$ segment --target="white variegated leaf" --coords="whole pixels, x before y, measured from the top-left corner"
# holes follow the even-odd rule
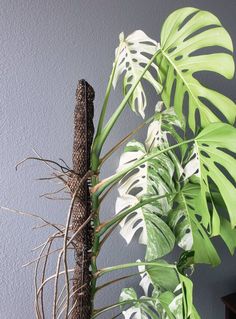
[[[113,86],[116,87],[117,82],[120,76],[124,73],[123,82],[123,86],[124,94],[126,94],[128,90],[139,78],[143,72],[145,67],[149,62],[151,57],[159,50],[159,44],[154,40],[149,37],[141,30],[137,30],[125,38],[123,33],[120,34],[120,44],[115,53],[116,57],[117,64],[114,75],[113,80]],[[132,110],[138,113],[143,117],[146,115],[144,113],[147,103],[146,95],[144,90],[143,83],[139,82],[132,95],[129,101]],[[155,72],[155,78],[149,70],[145,72],[143,78],[149,82],[153,86],[157,93],[160,93],[161,89],[161,86],[156,79],[159,72],[157,65],[153,63],[150,68]]]
[[[168,218],[169,224],[174,233],[176,237],[176,240],[179,246],[183,249],[187,251],[191,250],[193,246],[193,237],[191,225],[190,221],[186,212],[186,209],[184,205],[180,205],[177,209],[170,211]]]
[[[116,213],[119,213],[138,204],[143,197],[147,198],[153,195],[159,195],[172,194],[176,192],[175,178],[179,178],[182,173],[182,169],[175,154],[171,152],[159,154],[157,157],[151,159],[130,172],[122,179],[118,188],[119,196],[116,203]],[[121,234],[129,244],[137,231],[139,231],[139,243],[146,245],[146,260],[152,260],[161,257],[168,253],[173,249],[174,243],[174,237],[166,223],[162,218],[168,214],[172,206],[171,198],[166,197],[149,203],[137,209],[123,219],[120,224],[121,228]],[[157,116],[148,128],[147,138],[144,145],[136,141],[129,142],[126,146],[124,152],[121,156],[119,164],[118,171],[125,169],[140,159],[160,148],[163,143],[168,143],[167,136],[172,129],[173,125],[180,125],[172,109],[156,115]]]
[[[163,194],[174,192],[175,186],[173,178],[176,168],[177,159],[175,159],[175,164],[168,154],[160,154],[159,156],[148,161],[134,170],[127,176],[122,179],[118,190],[121,197],[127,194],[133,194],[139,199],[145,195],[165,195]],[[118,171],[122,170],[129,166],[136,161],[144,157],[151,151],[155,151],[154,148],[147,150],[144,145],[136,141],[130,141],[126,146],[124,152],[121,156],[119,164]],[[166,214],[169,209],[169,206],[166,199],[162,199],[162,209]]]
[[[163,148],[169,145],[168,138],[169,135],[170,137],[170,133],[174,138],[175,136],[178,142],[180,138],[181,137],[177,136],[177,133],[174,128],[175,127],[181,128],[182,126],[174,111],[173,107],[166,110],[162,110],[162,102],[159,102],[156,107],[156,115],[153,122],[149,125],[147,136],[147,138],[145,142],[147,148],[149,149],[158,148],[156,147]]]
[[[148,274],[145,270],[145,266],[143,265],[139,265],[141,266],[138,266],[139,273],[141,278],[141,280],[139,284],[139,286],[143,289],[145,296],[148,296],[148,292],[150,288],[152,285],[151,279],[150,278]],[[137,260],[137,262],[141,262],[141,260]]]
[[[139,243],[147,246],[146,251],[146,260],[152,260],[163,256],[170,252],[174,248],[175,238],[171,230],[167,224],[158,216],[158,212],[161,213],[160,209],[152,203],[144,206],[132,212],[132,214],[123,219],[120,224],[121,228],[120,233],[125,239],[128,244],[129,244],[137,231],[141,230],[139,238]],[[121,210],[129,205],[133,206],[138,203],[138,199],[134,196],[130,195],[125,195],[121,198],[118,198],[116,204],[116,208],[119,212]]]
[[[127,301],[131,301],[133,305],[129,308],[125,310],[121,311],[125,319],[149,319],[151,314],[151,319],[158,319],[157,315],[154,309],[153,308],[153,302],[149,301],[150,302],[143,302],[142,299],[144,298],[138,298],[137,294],[133,288],[124,288],[121,293],[120,298],[120,302]]]
[[[174,315],[175,319],[182,319],[183,317],[183,305],[182,303],[183,299],[182,286],[180,283],[176,288],[174,292],[179,294],[175,297],[174,298],[169,305],[169,308],[172,314]]]
[[[185,180],[189,179],[191,176],[195,175],[198,177],[200,177],[200,163],[198,153],[196,149],[196,145],[194,145],[192,152],[190,155],[190,157],[187,163],[184,167],[183,175]]]

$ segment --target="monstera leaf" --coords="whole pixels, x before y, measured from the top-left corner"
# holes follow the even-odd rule
[[[144,296],[138,298],[136,293],[133,288],[126,288],[122,290],[120,301],[123,302],[132,303],[132,306],[122,312],[125,318],[126,319],[136,318],[139,319],[148,318],[155,319],[159,318],[170,319],[181,319],[194,318],[198,318],[192,316],[197,313],[192,304],[192,282],[187,278],[179,273],[175,266],[159,260],[158,263],[139,267],[140,274],[142,278],[140,285],[144,292]],[[148,291],[151,291],[151,297],[148,297]]]
[[[170,152],[149,160],[144,164],[138,167],[122,179],[118,189],[120,197],[116,201],[116,213],[120,213],[125,209],[137,205],[141,199],[147,199],[153,195],[162,195],[175,193],[176,184],[174,181],[174,177],[178,179],[181,174],[181,167],[176,156]],[[170,252],[173,248],[175,240],[173,233],[163,218],[167,214],[171,207],[171,200],[167,197],[149,203],[132,211],[132,213],[125,217],[120,223],[121,229],[120,233],[129,244],[137,231],[141,230],[139,238],[139,242],[147,246],[146,253],[146,260],[152,260],[163,256]],[[120,160],[118,171],[123,169],[140,159],[162,147],[162,144],[167,144],[168,125],[172,128],[172,123],[179,124],[172,113],[168,111],[154,120],[149,127],[146,141],[144,145],[136,141],[132,141],[127,144]],[[168,123],[165,120],[166,116],[173,121]]]
[[[120,196],[127,194],[133,194],[135,191],[135,197],[140,198],[140,197],[148,194],[150,195],[154,195],[158,194],[162,195],[168,192],[173,192],[175,188],[175,184],[173,179],[176,167],[172,160],[168,154],[161,154],[158,158],[154,158],[149,161],[143,165],[140,166],[131,173],[129,177],[125,176],[121,181],[120,185],[118,189]],[[124,152],[121,156],[119,164],[118,171],[122,170],[133,163],[151,153],[156,150],[153,148],[146,148],[143,144],[133,140],[126,145]],[[162,204],[166,203],[166,210],[168,210],[168,204],[166,200]]]
[[[220,230],[220,235],[227,246],[231,254],[233,255],[236,248],[236,229],[234,228],[232,229],[230,222],[225,218],[221,217]]]
[[[154,195],[158,194],[162,195],[168,192],[174,191],[175,187],[174,178],[174,174],[177,174],[176,178],[178,179],[181,174],[182,176],[182,169],[176,156],[172,152],[168,152],[150,160],[145,164],[140,166],[131,173],[129,172],[129,177],[125,176],[121,182],[118,189],[120,196],[127,194],[132,194],[135,190],[135,197],[139,198],[144,195]],[[180,127],[181,125],[173,111],[173,108],[160,113],[158,112],[154,118],[153,122],[149,125],[145,145],[134,140],[127,144],[121,157],[117,171],[121,171],[133,163],[149,154],[165,147],[168,145],[168,135],[173,135],[174,131],[173,126]],[[178,136],[175,140],[179,140]],[[166,211],[169,209],[166,206]]]
[[[156,109],[156,113],[152,122],[148,127],[147,138],[145,142],[147,149],[164,148],[169,145],[168,138],[170,136],[176,140],[176,142],[181,142],[182,139],[175,128],[182,129],[182,124],[179,120],[175,112],[173,106],[166,111],[163,107],[163,101],[157,103]]]
[[[172,305],[171,311],[173,314],[176,310],[177,315],[180,310],[177,310],[177,307],[180,306],[181,310],[181,317],[173,317],[176,318],[187,318],[191,315],[192,311],[192,284],[191,280],[186,277],[178,272],[177,268],[173,267],[168,267],[169,263],[162,261],[164,267],[164,268],[158,265],[154,267],[150,266],[146,266],[146,270],[149,276],[154,287],[155,288],[159,287],[162,292],[168,291],[174,294],[174,297],[172,301],[176,298],[179,299],[179,303],[177,303],[176,308],[174,302]]]
[[[178,10],[174,12],[168,17],[163,26],[161,34],[161,52],[157,58],[157,63],[160,68],[164,80],[163,87],[162,98],[166,106],[174,105],[176,112],[181,119],[183,117],[185,101],[188,101],[188,122],[191,129],[195,132],[196,126],[196,116],[200,115],[201,126],[203,127],[212,122],[222,121],[223,117],[230,123],[234,122],[236,115],[236,110],[235,103],[223,95],[202,85],[196,78],[196,74],[203,71],[209,71],[218,73],[228,79],[232,78],[234,74],[234,62],[231,53],[233,49],[231,38],[218,19],[211,13],[194,8],[187,7]],[[216,53],[199,53],[199,50],[205,49],[210,47],[217,47]]]
[[[138,242],[147,246],[146,253],[146,260],[152,260],[164,256],[172,250],[174,245],[175,239],[171,230],[165,222],[161,218],[170,208],[170,204],[166,197],[161,200],[153,202],[135,210],[120,222],[121,229],[120,233],[129,244],[137,230],[141,230]],[[155,159],[151,160],[134,171],[128,178],[124,177],[118,189],[120,196],[117,200],[116,205],[116,213],[120,213],[126,208],[135,206],[139,201],[147,195],[151,195],[158,194],[162,195],[167,192],[172,193],[175,187],[174,183],[172,179],[175,167],[170,158],[165,155],[159,159]],[[126,146],[125,151],[121,158],[119,168],[129,165],[131,161],[135,161],[146,154],[145,146],[137,142],[133,141]]]
[[[181,143],[183,140],[182,136],[184,135],[183,127],[184,127],[183,123],[179,119],[174,111],[174,107],[170,107],[169,109],[164,109],[164,104],[162,101],[157,103],[156,109],[156,113],[153,121],[149,126],[147,136],[145,143],[147,148],[153,150],[157,148],[162,149],[166,148],[170,145],[170,141],[175,144],[176,143]],[[183,144],[179,146],[180,153],[179,155],[181,163],[183,158],[187,151],[187,144]],[[174,153],[169,152],[169,155],[175,163],[179,168],[178,172],[182,175],[183,174],[183,170],[176,161],[176,157],[171,155]],[[180,177],[179,175],[177,179]]]
[[[128,310],[123,310],[123,312],[122,313],[125,319],[129,319],[133,318],[138,319],[150,319],[148,318],[154,319],[158,319],[159,317],[154,307],[155,303],[151,300],[144,297],[138,298],[137,294],[133,288],[124,288],[121,293],[120,298],[120,302],[129,302],[134,305],[127,309]]]
[[[117,64],[114,75],[113,80],[113,86],[116,87],[117,82],[122,73],[124,73],[123,84],[123,90],[125,95],[130,87],[138,80],[140,76],[143,72],[145,67],[148,63],[153,55],[159,50],[159,46],[157,42],[148,37],[143,31],[137,30],[125,38],[123,33],[121,33],[120,38],[120,44],[116,51],[116,56]],[[146,95],[143,86],[142,82],[139,82],[132,95],[129,101],[132,110],[138,113],[144,118],[144,113],[147,103]],[[153,86],[157,93],[160,93],[162,87],[161,86],[156,79],[149,70],[144,73],[143,79],[147,81]],[[159,71],[157,65],[153,63],[150,68],[158,75]]]
[[[128,244],[129,244],[137,231],[141,229],[141,233],[139,237],[139,243],[146,245],[146,253],[145,260],[150,261],[163,256],[167,254],[172,251],[175,243],[175,238],[170,228],[158,215],[162,214],[160,207],[159,209],[160,204],[158,202],[154,202],[154,203],[146,205],[138,209],[132,211],[132,213],[122,220],[120,224],[121,228],[120,233],[125,239]],[[139,202],[135,196],[130,195],[126,195],[117,199],[116,208],[119,213],[128,205],[133,206]]]
[[[234,241],[236,234],[236,230],[231,228],[235,226],[236,218],[235,214],[236,196],[236,172],[235,168],[236,150],[236,129],[232,126],[228,124],[218,123],[212,123],[206,128],[196,137],[194,147],[196,154],[195,160],[199,161],[198,165],[193,164],[194,168],[198,167],[198,174],[199,178],[195,178],[195,183],[187,183],[179,193],[176,199],[178,206],[168,214],[168,224],[176,236],[178,244],[185,250],[194,250],[194,261],[198,263],[209,263],[216,266],[220,261],[219,257],[209,237],[212,236],[220,235],[228,247],[231,253],[233,253],[236,245]],[[221,215],[223,207],[228,213],[232,225]]]
[[[232,126],[228,124],[218,123],[214,123],[202,130],[202,132],[195,138],[195,143],[197,150],[200,163],[200,176],[201,196],[201,200],[198,201],[198,208],[200,212],[205,212],[202,216],[202,221],[206,228],[208,227],[211,234],[216,235],[220,233],[220,219],[217,213],[216,206],[212,197],[212,183],[216,189],[217,188],[226,206],[232,227],[236,227],[236,216],[235,212],[236,202],[236,169],[235,165],[236,153],[236,129]],[[209,199],[212,199],[210,208],[208,203]]]
[[[216,265],[220,263],[220,259],[209,237],[209,235],[199,220],[200,212],[197,211],[196,208],[197,201],[199,200],[200,186],[198,183],[190,183],[189,181],[179,193],[176,198],[176,203],[178,206],[169,213],[168,219],[168,223],[171,228],[175,234],[178,245],[186,251],[192,250],[194,253],[194,263],[204,263],[209,264]]]
[[[236,172],[235,168],[236,150],[236,129],[232,126],[228,124],[218,123],[212,123],[205,128],[195,139],[194,149],[196,153],[194,160],[192,172],[197,168],[199,178],[195,178],[195,183],[187,183],[179,193],[176,199],[178,206],[168,214],[168,223],[175,235],[178,243],[184,250],[194,250],[194,261],[200,263],[209,263],[216,266],[220,261],[219,257],[209,237],[220,235],[223,239],[231,252],[232,254],[236,246],[233,240],[235,237],[235,230],[231,229],[236,225],[235,207],[236,203]],[[224,206],[230,218],[231,224],[221,215],[222,206]],[[220,196],[221,202],[219,207],[219,198]],[[189,163],[193,162],[192,159]]]

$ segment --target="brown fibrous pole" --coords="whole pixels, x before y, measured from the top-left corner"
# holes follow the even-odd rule
[[[94,131],[93,121],[94,109],[93,100],[94,102],[94,89],[84,80],[80,80],[76,92],[76,104],[74,114],[74,132],[73,153],[72,157],[74,174],[72,173],[68,183],[72,198],[74,195],[74,201],[72,211],[72,229],[74,233],[83,225],[92,213],[91,210],[91,203],[89,189],[89,179],[83,183],[80,183],[81,179],[90,171],[90,154]],[[91,279],[90,267],[91,263],[91,251],[93,236],[92,224],[90,222],[78,232],[74,239],[75,247],[75,268],[73,280],[73,289],[74,293],[73,298],[73,311],[71,317],[73,319],[89,319],[91,316],[91,289],[90,285]]]

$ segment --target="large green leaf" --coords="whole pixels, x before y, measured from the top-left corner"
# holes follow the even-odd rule
[[[173,314],[177,315],[181,312],[181,317],[175,317],[178,318],[187,318],[191,315],[192,311],[192,281],[178,272],[177,268],[167,268],[169,267],[164,268],[159,266],[151,267],[153,266],[147,266],[146,269],[152,283],[155,288],[159,287],[163,291],[169,291],[175,294],[175,302],[171,305],[170,303],[169,308]],[[169,264],[163,261],[164,266]],[[179,301],[176,303],[177,299]]]
[[[210,196],[211,201],[214,201],[214,205],[219,213],[220,221],[220,234],[219,234],[227,246],[231,254],[233,255],[236,248],[236,228],[232,228],[231,223],[224,217],[227,213],[227,208],[218,189],[216,188],[211,191],[211,198]]]
[[[175,235],[179,246],[187,251],[193,250],[194,254],[193,263],[204,263],[209,264],[216,265],[220,263],[220,259],[212,243],[206,230],[201,223],[198,218],[201,214],[196,209],[196,205],[199,198],[200,190],[200,185],[196,183],[187,183],[184,187],[180,192],[176,198],[176,202],[178,206],[169,213],[168,219],[168,223]]]
[[[158,265],[152,266],[154,265],[147,265],[145,268],[148,275],[152,284],[156,289],[160,288],[161,292],[168,291],[174,292],[176,288],[179,284],[180,283],[179,279],[179,275],[177,269],[174,267],[168,267],[170,266],[166,261],[162,260],[158,260],[158,264],[163,264],[163,266]]]
[[[220,220],[215,202],[212,193],[213,186],[217,188],[226,206],[232,227],[236,227],[236,216],[235,212],[236,202],[236,141],[236,129],[232,126],[228,124],[218,123],[213,123],[207,127],[196,137],[195,142],[200,163],[200,176],[201,196],[197,202],[198,206],[197,208],[202,214],[202,221],[212,235],[218,235],[220,232]],[[209,208],[209,202],[211,199],[211,205]]]
[[[114,75],[113,82],[113,86],[115,87],[120,76],[124,73],[123,78],[123,90],[125,95],[131,86],[138,80],[140,76],[143,72],[145,67],[148,63],[151,57],[159,50],[159,46],[157,42],[149,37],[141,30],[137,30],[125,38],[123,33],[120,34],[120,44],[116,51],[116,56],[117,64]],[[132,110],[138,113],[144,118],[144,112],[147,104],[147,100],[145,92],[143,86],[142,82],[140,81],[134,91],[129,101]],[[160,93],[161,89],[161,86],[149,70],[145,72],[143,78],[149,83],[153,86],[157,93]],[[150,69],[158,74],[159,74],[158,66],[152,63]]]
[[[236,228],[232,229],[230,222],[225,218],[221,217],[220,234],[220,235],[224,241],[228,248],[231,254],[233,255],[236,248]]]
[[[220,74],[228,79],[232,78],[234,74],[234,62],[231,54],[233,47],[231,39],[228,33],[222,26],[217,17],[206,11],[202,11],[195,8],[187,7],[175,11],[168,17],[163,26],[161,34],[161,52],[157,59],[157,63],[160,68],[164,81],[163,86],[162,99],[168,108],[172,102],[179,117],[182,118],[184,113],[184,99],[188,100],[188,122],[193,131],[195,131],[196,125],[196,112],[200,114],[201,126],[205,127],[208,123],[221,121],[222,115],[228,122],[233,123],[236,116],[236,110],[235,103],[223,95],[202,85],[196,78],[196,74],[203,71],[212,71]],[[217,47],[216,53],[198,53],[198,50],[210,47]]]
[[[180,319],[194,318],[193,316],[196,311],[193,306],[192,301],[192,282],[186,277],[179,273],[175,266],[159,260],[156,265],[152,261],[152,265],[140,266],[139,271],[142,278],[140,284],[145,294],[140,298],[138,298],[136,292],[131,288],[125,288],[122,292],[120,301],[131,301],[133,305],[122,313],[126,319],[136,318],[139,319],[147,318]],[[148,299],[148,292],[152,291],[151,296]]]
[[[183,309],[182,304],[181,295],[176,296],[172,293],[168,291],[166,291],[159,296],[159,300],[161,304],[161,305],[165,311],[165,313],[163,317],[163,319],[183,319]],[[200,319],[200,317],[197,311],[193,305],[192,306],[192,310],[189,318],[187,319]]]
[[[236,129],[232,126],[228,124],[218,123],[212,123],[205,128],[195,139],[195,144],[194,149],[196,153],[195,162],[198,161],[198,165],[193,164],[196,170],[198,166],[198,174],[199,178],[195,177],[194,183],[187,183],[179,193],[176,199],[178,206],[169,213],[168,223],[175,234],[178,243],[185,251],[194,250],[194,262],[201,263],[209,263],[216,266],[220,261],[219,257],[209,237],[220,235],[228,247],[232,254],[236,245],[234,241],[236,235],[236,231],[231,227],[235,227],[236,217],[235,213],[236,201],[236,171],[235,167],[236,151]],[[227,211],[231,221],[231,225],[223,216],[223,209]],[[194,172],[194,168],[188,170]]]

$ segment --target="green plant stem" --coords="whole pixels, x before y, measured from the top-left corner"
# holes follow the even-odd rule
[[[123,280],[128,279],[132,277],[136,276],[140,274],[141,273],[137,272],[136,273],[129,275],[124,276],[110,281],[105,283],[106,284],[100,285],[102,286],[97,286],[96,291],[97,292],[102,289],[107,287],[108,286],[116,283]]]
[[[120,44],[112,70],[107,87],[103,104],[101,114],[99,119],[97,131],[94,140],[91,150],[91,155],[90,166],[93,172],[95,172],[96,176],[93,176],[91,181],[92,183],[92,187],[96,186],[99,182],[99,175],[98,171],[99,167],[99,154],[96,150],[97,141],[99,140],[102,129],[110,94],[117,64],[120,50],[121,44]],[[94,298],[96,290],[96,279],[94,275],[97,271],[97,256],[99,252],[99,237],[95,231],[94,232],[94,235],[92,248],[91,271],[92,273],[91,288],[92,310],[94,307]],[[99,197],[95,194],[91,194],[92,206],[92,210],[94,214],[93,222],[94,230],[98,227],[100,225],[99,210]]]
[[[139,126],[134,129],[127,135],[123,138],[111,149],[101,158],[99,167],[101,167],[102,164],[122,145],[134,135],[139,131],[146,125],[148,124],[155,118],[156,114],[154,114],[154,115],[150,117],[146,120],[142,122]]]
[[[107,287],[107,286],[112,284],[118,281],[124,280],[124,279],[132,277],[139,275],[146,272],[145,271],[145,270],[141,272],[139,271],[138,271],[129,275],[124,276],[111,281],[109,281],[100,286],[97,287],[97,291],[100,291],[98,290],[105,288],[103,287]]]
[[[109,120],[104,129],[101,141],[101,146],[104,144],[105,140],[118,118],[122,112],[129,100],[137,86],[153,62],[156,58],[159,53],[160,53],[160,49],[158,49],[154,55],[152,57],[137,80],[131,87],[127,94],[126,94],[124,98]]]
[[[96,289],[96,284],[97,280],[95,276],[95,275],[97,271],[97,257],[99,249],[99,238],[95,231],[94,231],[94,235],[92,248],[91,267],[92,276],[91,285],[91,293],[92,311],[94,308],[94,300]],[[94,194],[91,195],[92,205],[92,211],[94,215],[93,222],[93,224],[94,230],[100,225],[99,210],[99,201],[98,197]],[[99,177],[97,175],[92,177],[92,186],[96,185],[99,181]]]
[[[124,269],[141,266],[150,266],[154,267],[156,266],[166,268],[176,269],[176,265],[162,263],[154,262],[133,262],[131,263],[123,264],[109,267],[101,269],[97,271],[96,276],[97,278],[102,276],[107,273],[122,269]]]
[[[98,141],[100,138],[106,113],[108,103],[112,87],[112,85],[116,69],[120,52],[121,45],[120,43],[118,50],[112,69],[106,90],[105,96],[103,104],[101,113],[99,118],[98,125],[95,137],[93,142],[92,149],[92,153],[91,155],[92,161],[91,161],[94,166],[95,164],[98,169],[99,158],[100,152],[98,152],[97,147]]]
[[[99,120],[98,127],[92,148],[91,153],[91,169],[97,176],[92,176],[92,187],[96,187],[99,182],[98,173],[100,161],[99,159],[102,147],[108,135],[115,123],[121,113],[125,107],[129,99],[140,81],[145,73],[153,62],[159,52],[159,49],[152,57],[137,81],[130,89],[124,98],[121,103],[112,116],[103,130],[103,124],[106,113],[107,106],[111,90],[113,80],[118,59],[119,53],[117,55],[108,84],[103,105],[101,115]],[[96,290],[96,281],[97,279],[95,275],[97,272],[97,266],[96,262],[99,251],[99,237],[98,233],[94,232],[94,237],[93,241],[92,254],[91,266],[92,276],[91,286],[92,302],[92,307],[94,307],[94,298]],[[99,194],[93,193],[95,194],[91,194],[92,206],[92,210],[94,214],[94,218],[93,221],[94,225],[94,229],[98,228],[100,224],[99,215]]]
[[[157,51],[152,57],[137,80],[131,87],[128,92],[125,96],[120,104],[116,109],[106,125],[103,130],[100,127],[100,132],[97,133],[94,142],[92,149],[92,162],[95,162],[100,156],[101,150],[104,143],[108,135],[122,112],[137,86],[157,56],[160,52],[159,48]],[[106,106],[103,113],[102,120],[99,122],[103,121],[104,115],[105,117]]]
[[[98,183],[94,193],[98,196],[108,187],[114,183],[120,180],[126,174],[149,160],[163,153],[176,148],[182,145],[194,142],[196,140],[194,139],[189,139],[174,145],[168,147],[168,148],[151,153],[136,161],[135,162],[135,163],[130,165],[126,168],[120,171],[108,178],[103,181],[99,184]]]
[[[105,118],[106,112],[111,90],[114,77],[120,53],[121,43],[118,48],[118,52],[117,52],[115,60],[113,64],[112,71],[110,75],[109,81],[107,86],[104,100],[101,113],[100,116],[97,129],[97,134],[95,135],[99,135],[100,134],[102,130],[103,124]]]
[[[127,300],[117,303],[113,304],[109,306],[96,310],[93,316],[92,315],[92,319],[95,318],[103,313],[118,307],[123,306],[128,304],[143,303],[149,303],[151,301],[156,302],[156,299],[154,298],[148,297],[144,297],[146,298],[138,299]]]
[[[160,195],[156,195],[148,197],[150,198],[145,199],[141,199],[140,202],[133,206],[116,215],[115,217],[108,221],[104,223],[99,226],[98,236],[100,237],[111,227],[115,224],[117,223],[117,224],[129,214],[138,209],[144,206],[153,202],[167,197],[176,195],[178,193],[169,193],[171,194]]]

